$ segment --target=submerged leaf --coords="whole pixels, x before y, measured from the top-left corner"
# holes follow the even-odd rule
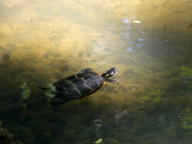
[[[22,89],[27,89],[28,87],[26,82],[25,82],[19,87]]]
[[[93,143],[97,144],[101,144],[103,140],[104,139],[100,138],[98,140]]]
[[[25,82],[20,86],[22,90],[21,97],[22,100],[25,100],[29,98],[31,94],[31,90],[27,83]]]

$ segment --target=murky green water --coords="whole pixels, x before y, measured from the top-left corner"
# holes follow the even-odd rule
[[[16,139],[26,144],[90,144],[101,138],[103,139],[102,144],[191,144],[192,140],[192,59],[192,0],[99,0],[95,1],[83,0],[57,0],[53,1],[39,0],[34,1],[30,0],[0,0],[0,114],[0,120],[3,126],[9,129],[10,132],[14,134]],[[48,99],[38,88],[39,85],[43,85],[78,72],[85,67],[90,67],[101,73],[112,67],[118,68],[117,83],[107,84],[99,91],[90,96],[78,101],[74,101],[58,107],[52,107],[48,105]]]

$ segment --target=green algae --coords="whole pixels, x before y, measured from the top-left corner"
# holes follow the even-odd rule
[[[25,82],[19,87],[22,89],[21,98],[22,100],[26,100],[30,98],[29,97],[31,96],[31,89],[27,83]]]
[[[181,66],[180,69],[180,71],[181,75],[186,76],[192,77],[192,68],[190,67],[185,66]]]
[[[185,112],[181,119],[181,128],[182,128],[186,130],[192,130],[192,112]]]

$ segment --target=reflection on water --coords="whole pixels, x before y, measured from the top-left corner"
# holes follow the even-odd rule
[[[192,76],[192,51],[191,47],[192,41],[191,19],[192,8],[192,4],[191,0],[176,0],[172,1],[160,0],[156,1],[152,0],[99,0],[95,1],[83,0],[59,0],[51,1],[39,0],[35,1],[27,0],[0,0],[0,7],[0,120],[16,137],[16,138],[24,143],[32,144],[37,143],[45,143],[58,144],[62,143],[73,144],[90,144],[100,138],[103,139],[102,143],[118,144],[133,144],[140,143],[144,144],[161,143],[166,144],[170,143],[187,144],[191,144],[192,120],[191,78]],[[85,67],[91,67],[100,74],[111,67],[117,67],[119,72],[117,78],[119,82],[105,85],[101,90],[91,96],[78,101],[71,102],[61,106],[52,108],[48,104],[48,100],[38,88],[39,85],[45,85],[58,79],[78,72]],[[24,83],[30,91],[29,94],[21,87]]]

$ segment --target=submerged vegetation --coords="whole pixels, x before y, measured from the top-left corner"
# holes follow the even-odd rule
[[[0,123],[0,144],[22,144],[22,143],[16,140],[15,139],[13,135],[5,128],[3,128],[1,122]]]
[[[29,98],[31,94],[31,90],[27,83],[25,81],[21,86],[22,91],[21,95],[21,99],[24,100],[28,99]]]
[[[104,139],[100,138],[93,143],[97,144],[101,144],[103,140]]]

